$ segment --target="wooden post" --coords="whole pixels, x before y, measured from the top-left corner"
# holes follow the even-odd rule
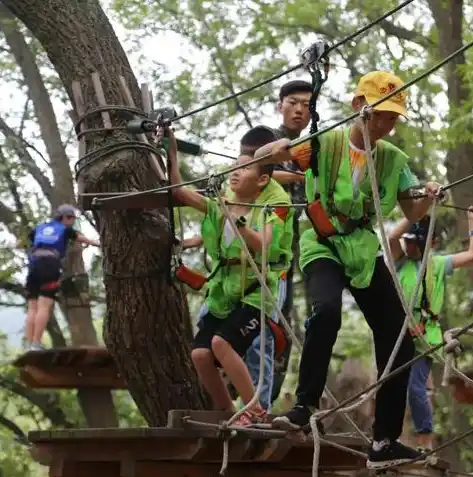
[[[156,173],[159,179],[165,181],[165,175],[160,163],[156,155],[151,153],[149,157],[150,163],[151,166]],[[120,85],[125,99],[130,107],[136,107],[133,98],[129,89],[123,76],[119,76]],[[142,141],[146,143],[150,143],[149,142],[145,134],[138,134],[137,137]]]

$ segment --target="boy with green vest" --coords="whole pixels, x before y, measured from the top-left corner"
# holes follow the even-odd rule
[[[389,271],[383,259],[378,238],[373,230],[375,218],[370,181],[367,171],[363,134],[360,124],[356,122],[350,127],[332,131],[319,136],[320,152],[312,159],[312,145],[309,141],[290,149],[287,138],[265,146],[256,152],[255,157],[271,156],[261,163],[278,163],[293,159],[306,171],[307,212],[314,226],[303,233],[300,242],[300,267],[307,276],[312,312],[306,323],[306,334],[300,364],[296,406],[291,411],[274,419],[273,426],[288,429],[299,429],[306,426],[323,393],[333,348],[341,323],[342,293],[346,287],[350,290],[373,332],[378,373],[383,372],[403,325],[405,315]],[[406,116],[406,93],[402,92],[375,107],[372,116],[366,123],[376,168],[383,215],[390,214],[400,198],[410,197],[412,188],[419,184],[407,165],[408,156],[396,147],[383,139],[392,131],[399,116]],[[408,461],[421,455],[418,451],[402,445],[398,440],[402,432],[409,374],[408,369],[387,380],[379,389],[376,400],[373,443],[368,453],[367,468],[380,468]],[[404,84],[399,78],[387,71],[374,71],[360,78],[352,102],[353,109],[358,112],[366,105],[370,105]],[[408,219],[414,222],[426,215],[439,188],[439,184],[427,183],[427,198],[412,200],[403,200],[398,203]],[[414,357],[414,344],[411,336],[406,333],[393,364],[393,370]]]
[[[256,393],[247,367],[242,358],[260,332],[261,296],[261,286],[242,249],[241,244],[216,200],[210,199],[186,187],[173,189],[173,194],[180,202],[205,214],[201,227],[201,234],[214,268],[208,287],[205,303],[209,311],[201,320],[195,337],[192,358],[201,382],[212,397],[216,409],[233,410],[233,403],[217,366],[222,368],[246,405]],[[267,285],[275,297],[281,270],[288,266],[291,256],[293,210],[289,207],[276,208],[268,212],[262,207],[266,204],[290,204],[289,195],[271,178],[273,167],[254,164],[235,171],[229,176],[231,199],[238,203],[254,204],[260,207],[251,207],[244,205],[228,205],[234,221],[258,265],[260,264],[263,245],[267,250]],[[244,136],[244,142],[252,146],[243,148],[236,163],[244,164],[252,160],[254,152],[260,147],[274,139],[274,133],[266,127],[255,127]],[[267,412],[257,402],[235,422],[235,426],[246,426],[262,420]],[[181,182],[177,158],[177,149],[173,133],[169,130],[169,156],[172,163],[171,180],[174,185]],[[265,306],[266,315],[269,320],[274,308],[270,297],[266,297]],[[267,243],[263,244],[263,226]]]
[[[423,334],[427,343],[432,346],[442,343],[442,331],[439,320],[439,315],[442,309],[445,293],[445,278],[453,273],[455,269],[473,265],[473,212],[468,212],[468,218],[470,234],[470,245],[469,250],[451,255],[430,255],[425,274],[413,310],[416,326],[411,328],[410,332],[416,345],[417,352],[421,353],[427,349],[426,344],[421,338]],[[409,303],[418,278],[419,267],[426,245],[426,240],[431,217],[427,216],[418,222],[410,225],[409,220],[403,219],[390,235],[390,246],[392,255],[395,260],[401,285]],[[408,390],[408,400],[416,434],[416,443],[420,450],[430,450],[433,446],[433,436],[432,409],[427,387],[432,364],[432,357],[425,357],[414,363],[411,369]],[[436,246],[437,235],[434,231],[432,249]],[[406,247],[402,248],[401,239],[403,240]]]

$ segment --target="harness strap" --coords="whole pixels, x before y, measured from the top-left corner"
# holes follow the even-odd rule
[[[51,257],[60,258],[60,254],[57,250],[49,248],[35,248],[31,253],[32,256],[37,257]]]
[[[266,324],[271,332],[273,336],[275,345],[275,355],[276,359],[282,355],[288,344],[288,339],[285,331],[283,327],[279,324],[272,320],[270,317],[266,316]],[[258,280],[249,285],[245,290],[243,294],[242,298],[249,295],[257,290],[262,286]]]

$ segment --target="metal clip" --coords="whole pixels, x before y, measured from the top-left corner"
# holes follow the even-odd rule
[[[322,62],[325,66],[328,65],[328,56],[329,44],[322,40],[319,40],[304,50],[302,52],[300,56],[303,65],[307,70],[312,71],[315,69],[318,69],[318,64]]]
[[[156,124],[156,128],[164,129],[164,131],[171,126],[173,119],[177,117],[177,111],[172,107],[165,107],[154,110],[150,113],[150,119],[154,120]],[[163,146],[163,141],[162,139],[158,141],[155,141],[158,146]]]
[[[222,183],[218,176],[210,173],[207,183],[206,189],[209,194],[218,194],[221,184]]]

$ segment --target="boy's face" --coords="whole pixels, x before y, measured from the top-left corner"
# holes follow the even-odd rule
[[[257,163],[255,163],[234,171],[230,175],[230,189],[235,193],[244,196],[253,196],[258,194],[268,183],[270,179],[269,174],[261,174],[260,167]],[[236,162],[237,165],[241,165],[249,162],[254,159],[250,156],[242,154],[239,157]]]
[[[399,114],[394,112],[374,110],[372,116],[372,118],[367,121],[367,125],[371,140],[376,141],[386,136],[394,129],[396,122],[399,118]],[[363,97],[355,97],[352,103],[354,111],[359,111],[366,103]]]
[[[309,105],[311,93],[307,92],[294,92],[283,98],[283,100],[278,103],[278,111],[283,115],[283,125],[290,130],[299,132],[306,128],[310,120]]]
[[[62,217],[62,222],[65,226],[69,227],[73,226],[76,220],[76,216],[74,215],[68,215]]]

